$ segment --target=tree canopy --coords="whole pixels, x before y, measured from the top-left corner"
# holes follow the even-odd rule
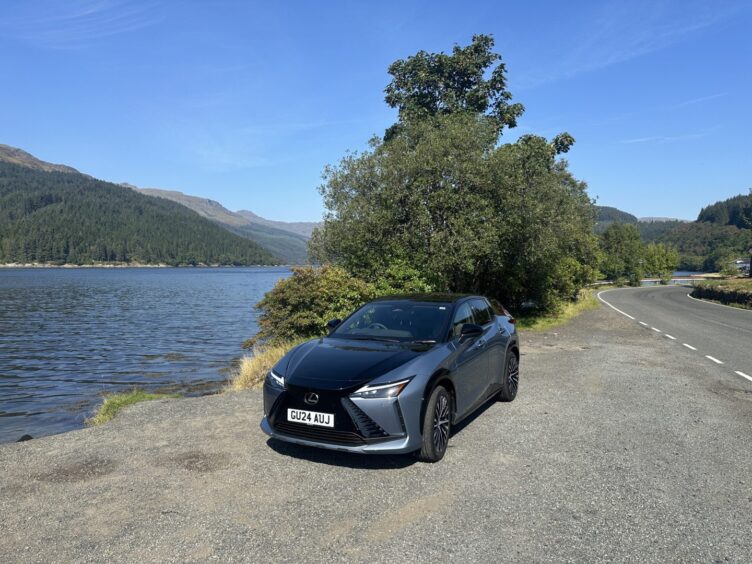
[[[321,192],[326,210],[324,225],[315,233],[310,246],[314,258],[341,265],[356,276],[373,282],[396,261],[412,266],[436,291],[480,292],[515,306],[532,299],[541,309],[554,309],[561,300],[573,298],[581,287],[594,277],[598,246],[592,231],[595,215],[585,184],[575,179],[556,155],[569,149],[574,140],[565,132],[550,141],[537,135],[523,135],[516,143],[498,144],[503,127],[513,127],[523,109],[520,104],[511,104],[500,56],[492,52],[493,42],[491,36],[475,36],[468,47],[455,46],[451,55],[422,52],[393,64],[388,70],[394,79],[387,88],[387,103],[399,109],[399,119],[383,138],[372,139],[369,149],[361,154],[348,154],[335,166],[326,167]]]
[[[518,119],[524,111],[523,104],[511,102],[512,96],[507,89],[506,68],[499,54],[493,52],[494,40],[491,35],[474,35],[469,46],[455,45],[451,54],[421,51],[405,59],[398,60],[391,64],[388,71],[393,78],[385,90],[385,101],[390,107],[399,109],[399,122],[386,133],[391,136],[401,125],[433,117],[464,112],[474,115],[484,115],[499,133],[505,127],[515,127]]]

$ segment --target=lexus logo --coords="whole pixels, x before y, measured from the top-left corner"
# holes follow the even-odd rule
[[[307,392],[304,397],[304,402],[309,405],[315,405],[318,403],[319,399],[319,395],[313,392]]]

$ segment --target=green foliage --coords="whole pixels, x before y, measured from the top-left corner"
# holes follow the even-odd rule
[[[600,269],[609,280],[616,280],[626,279],[630,285],[638,286],[644,273],[643,264],[643,249],[638,228],[634,225],[630,224],[612,223],[601,236],[601,245],[603,253]]]
[[[422,278],[421,274],[417,269],[412,267],[406,262],[402,260],[397,260],[386,268],[386,269],[375,282],[374,286],[378,295],[380,296],[404,294],[429,293],[433,291],[433,287]]]
[[[259,343],[274,344],[305,338],[313,338],[325,334],[327,321],[338,318],[342,319],[366,302],[378,296],[374,285],[354,277],[341,267],[326,265],[319,268],[307,267],[294,268],[292,276],[281,280],[264,297],[255,307],[261,312],[257,322],[261,331],[243,345],[249,348]]]
[[[695,222],[679,224],[672,230],[659,237],[657,241],[674,245],[678,250],[681,257],[680,267],[689,270],[719,271],[729,256],[736,258],[747,255],[747,251],[752,245],[752,229],[741,229],[733,225],[723,225],[707,222]]]
[[[679,226],[685,225],[689,222],[677,220],[667,220],[663,221],[641,221],[637,224],[643,243],[659,242],[668,234]]]
[[[179,204],[139,193],[128,188],[97,180],[78,173],[41,171],[18,165],[0,162],[0,263],[27,263],[90,264],[94,262],[113,262],[164,263],[173,265],[218,264],[230,265],[273,264],[278,261],[257,244],[235,235]]]
[[[660,278],[661,282],[666,283],[670,280],[679,263],[679,254],[675,247],[661,243],[650,243],[643,248],[644,265],[645,273],[649,276],[654,276]]]
[[[698,217],[698,222],[708,222],[720,225],[732,225],[741,229],[748,228],[752,228],[752,190],[750,190],[750,195],[741,195],[717,202],[702,209]]]
[[[543,138],[530,135],[521,137],[516,143],[497,146],[497,129],[485,119],[462,112],[404,125],[396,135],[384,142],[374,138],[370,150],[360,155],[347,155],[337,167],[327,167],[321,191],[327,211],[323,227],[316,232],[311,243],[312,254],[321,261],[333,261],[365,280],[374,281],[396,260],[410,265],[437,291],[476,292],[487,294],[513,306],[531,298],[543,309],[553,308],[562,299],[570,299],[576,288],[592,279],[597,247],[592,231],[593,211],[583,183],[576,181],[567,170],[565,162],[555,162],[556,149]],[[558,283],[564,269],[572,285]]]
[[[405,59],[396,61],[387,69],[393,79],[385,89],[387,104],[399,111],[399,122],[387,132],[387,140],[408,124],[439,116],[461,113],[484,117],[500,133],[504,127],[515,127],[517,119],[523,114],[524,108],[520,103],[511,103],[512,94],[507,90],[506,70],[500,55],[493,52],[494,41],[491,35],[474,35],[470,45],[463,47],[455,44],[451,54],[420,52]],[[570,137],[557,138],[557,143],[564,153],[574,140]]]

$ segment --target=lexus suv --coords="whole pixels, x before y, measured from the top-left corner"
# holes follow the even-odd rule
[[[331,320],[328,335],[302,344],[289,351],[268,373],[263,387],[264,411],[261,428],[265,433],[279,440],[322,448],[359,453],[414,453],[423,461],[436,462],[444,456],[453,427],[494,396],[503,401],[512,401],[517,393],[519,377],[519,340],[514,320],[503,307],[479,296],[430,294],[378,299],[365,305],[344,320]]]

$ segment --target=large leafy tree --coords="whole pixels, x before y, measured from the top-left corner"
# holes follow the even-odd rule
[[[595,213],[584,183],[577,181],[557,155],[568,150],[574,140],[566,132],[549,141],[536,135],[524,135],[516,143],[498,145],[503,128],[514,126],[524,107],[512,103],[500,57],[492,52],[493,38],[479,35],[466,47],[456,46],[451,54],[422,52],[394,63],[389,70],[393,78],[386,90],[386,102],[400,111],[398,121],[383,138],[374,138],[365,153],[347,155],[337,166],[326,167],[321,191],[327,211],[323,227],[314,234],[310,250],[318,260],[335,262],[361,278],[374,282],[395,263],[410,265],[433,289],[484,293],[516,306],[531,298],[543,309],[553,309],[563,299],[572,298],[594,275],[598,249],[592,231]]]
[[[631,285],[639,285],[645,271],[643,247],[639,231],[635,225],[615,223],[608,227],[601,237],[601,242],[603,253],[601,265],[601,270],[606,277],[611,280],[627,279]]]

